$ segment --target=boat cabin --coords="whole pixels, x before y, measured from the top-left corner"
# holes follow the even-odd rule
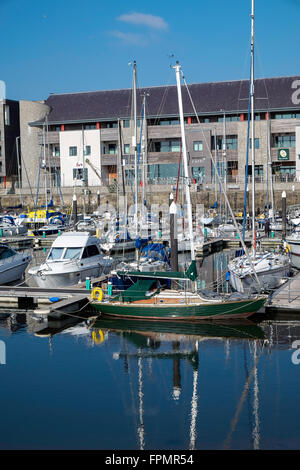
[[[99,244],[97,238],[90,235],[89,232],[66,232],[56,238],[56,239],[53,243],[46,261],[54,261],[77,260],[84,259],[92,257],[101,255]]]

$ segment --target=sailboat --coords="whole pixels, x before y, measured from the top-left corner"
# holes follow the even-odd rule
[[[185,180],[186,204],[188,216],[189,234],[191,249],[191,263],[189,269],[185,272],[170,272],[164,271],[153,273],[132,271],[127,275],[137,277],[137,281],[126,290],[115,296],[106,298],[102,301],[103,292],[97,288],[92,291],[92,306],[104,315],[116,317],[158,320],[187,320],[248,317],[258,311],[266,301],[266,296],[252,296],[237,294],[222,294],[197,292],[195,288],[195,281],[197,277],[192,219],[192,209],[190,191],[186,142],[181,89],[181,66],[177,61],[175,67],[179,109]],[[160,284],[161,279],[168,279],[179,283],[179,289],[163,289]],[[193,289],[182,288],[182,283],[188,285],[188,281],[192,281]]]
[[[251,137],[252,145],[251,147],[252,155],[252,243],[251,264],[245,255],[234,259],[229,263],[228,268],[230,275],[230,282],[232,287],[239,292],[243,293],[251,290],[254,292],[259,292],[262,290],[269,290],[278,287],[290,273],[290,258],[283,253],[275,253],[267,252],[261,253],[256,251],[256,235],[255,212],[255,160],[254,103],[254,0],[252,0],[251,25],[251,81],[250,88],[251,110]]]

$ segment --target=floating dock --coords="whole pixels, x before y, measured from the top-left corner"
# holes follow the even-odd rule
[[[91,290],[79,287],[50,289],[44,289],[37,287],[26,287],[4,286],[0,286],[0,308],[15,308],[19,311],[27,311],[29,310],[38,315],[57,319],[62,318],[68,314],[80,311],[90,303],[90,296]]]

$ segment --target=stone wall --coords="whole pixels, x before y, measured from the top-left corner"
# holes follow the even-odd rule
[[[107,203],[116,206],[117,200],[117,193],[110,193],[107,187],[99,187],[86,192],[86,198],[85,196],[87,210],[89,213],[97,209],[97,190],[100,189],[100,201],[101,205]],[[191,195],[193,206],[197,204],[203,204],[206,210],[213,205],[216,200],[215,190],[207,190],[197,191],[192,190]],[[160,187],[160,190],[152,189],[151,193],[147,190],[147,200],[149,205],[154,204],[169,204],[169,195],[173,188],[166,188],[163,191]],[[230,204],[234,212],[239,212],[243,210],[244,200],[244,193],[240,190],[227,192]],[[2,209],[19,204],[19,194],[0,194]],[[25,209],[33,209],[36,192],[31,193],[29,189],[23,189],[22,198]],[[287,202],[287,206],[296,204],[300,204],[300,188],[293,191],[286,190]],[[258,189],[255,194],[256,208],[263,209],[266,203],[266,194],[265,190]],[[62,192],[65,206],[65,210],[71,209],[73,194],[73,188],[64,188]],[[281,196],[283,191],[275,191],[274,197],[276,210],[281,211],[282,201]],[[79,211],[83,206],[83,188],[77,188],[76,191]],[[52,193],[55,207],[61,207],[60,191],[56,190]],[[127,192],[127,201],[128,207],[133,204],[133,196],[131,190]],[[38,204],[41,205],[45,204],[45,196],[42,190],[39,194]],[[248,195],[250,206],[248,204],[249,213],[251,213],[251,190]],[[178,197],[178,202],[182,203],[182,194],[180,193]],[[137,201],[141,202],[141,195]],[[224,204],[224,197],[222,203]]]

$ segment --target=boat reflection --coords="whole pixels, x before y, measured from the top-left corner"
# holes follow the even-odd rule
[[[192,366],[189,405],[190,409],[188,430],[189,436],[189,450],[195,450],[197,446],[197,420],[200,394],[199,390],[199,380],[198,375],[200,370],[199,357],[199,345],[206,340],[234,341],[238,339],[250,345],[255,344],[254,366],[246,382],[245,391],[241,398],[223,448],[230,448],[232,435],[238,422],[241,408],[248,392],[250,383],[254,381],[254,387],[257,383],[257,371],[256,348],[260,346],[262,350],[266,342],[263,330],[250,320],[242,320],[223,323],[211,322],[179,323],[127,320],[103,318],[95,320],[91,325],[92,337],[95,344],[102,345],[112,335],[117,335],[121,337],[122,350],[112,354],[112,358],[117,361],[122,360],[124,365],[124,371],[127,376],[130,371],[136,370],[132,366],[132,361],[137,361],[136,378],[136,395],[139,420],[136,427],[136,434],[140,451],[144,450],[146,445],[145,414],[145,403],[146,379],[144,371],[145,361],[153,361],[152,366],[158,360],[172,360],[172,399],[178,402],[182,394],[182,375],[181,366],[185,363],[184,375],[186,376],[186,366]],[[255,426],[251,433],[255,435],[254,448],[259,448],[259,428],[257,424],[259,419],[258,399],[256,395],[253,407],[253,411],[255,418]],[[133,377],[129,382],[134,383]]]
[[[110,331],[122,333],[128,333],[132,338],[133,335],[151,338],[157,340],[205,340],[205,338],[216,338],[265,339],[264,331],[256,324],[250,320],[244,319],[236,319],[238,320],[220,322],[216,321],[200,321],[187,323],[183,322],[155,322],[151,321],[113,319],[107,318],[98,318],[92,323],[91,327],[94,332],[101,331]]]

